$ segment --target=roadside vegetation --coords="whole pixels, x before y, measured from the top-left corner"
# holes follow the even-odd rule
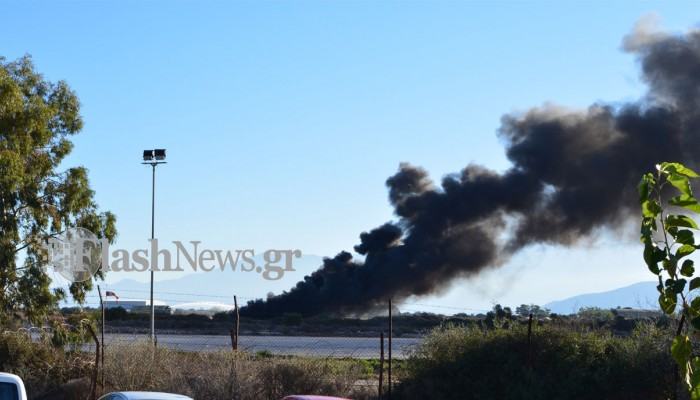
[[[461,313],[448,316],[429,312],[397,313],[393,316],[393,337],[422,337],[435,328],[449,324],[472,326],[483,329],[487,329],[525,319],[531,314],[537,319],[550,318],[558,323],[564,323],[610,329],[617,334],[629,334],[635,325],[634,318],[630,318],[629,314],[640,314],[638,310],[622,308],[614,309],[602,309],[593,307],[583,308],[575,315],[563,315],[551,314],[548,310],[537,305],[527,305],[523,304],[513,309],[497,305],[490,311],[474,315]],[[240,319],[240,335],[324,336],[335,337],[369,337],[378,338],[382,331],[386,334],[389,323],[387,316],[377,316],[366,318],[354,318],[328,314],[306,317],[296,314],[284,314],[280,316],[261,319],[246,317]],[[231,313],[221,312],[211,316],[195,314],[174,314],[170,315],[156,314],[157,325],[161,334],[229,335],[235,320]],[[146,334],[150,328],[150,316],[144,313],[128,312],[118,307],[106,310],[106,332],[113,333]],[[86,315],[95,320],[99,319],[99,309],[62,308],[60,316],[67,319],[85,318]],[[662,313],[644,310],[643,313],[656,317],[662,317]]]
[[[320,358],[290,357],[274,357],[264,354],[235,353],[230,351],[208,352],[183,352],[159,348],[155,353],[148,343],[118,345],[109,350],[105,365],[106,391],[119,390],[154,390],[185,394],[198,399],[261,399],[278,400],[287,395],[297,393],[310,393],[343,396],[359,399],[371,398],[373,387],[368,387],[362,383],[372,375],[366,364],[359,360],[340,360]]]
[[[0,371],[13,373],[18,375],[24,380],[28,395],[32,399],[42,398],[53,392],[69,382],[77,380],[82,380],[90,375],[90,371],[94,368],[93,355],[85,353],[65,350],[63,344],[59,344],[52,335],[38,341],[32,340],[27,332],[21,331],[5,331],[0,336]]]
[[[534,318],[528,340],[528,320],[497,305],[478,323],[461,323],[451,317],[429,333],[423,343],[405,360],[395,360],[393,366],[394,398],[407,400],[430,398],[456,399],[671,399],[676,383],[674,364],[669,351],[676,323],[671,317],[626,321],[616,310],[584,309],[576,316]],[[147,342],[135,342],[108,346],[105,363],[105,386],[100,392],[119,390],[153,390],[183,393],[199,399],[278,399],[293,393],[331,394],[357,399],[376,399],[379,373],[379,360],[273,356],[268,352],[253,353],[224,351],[185,352],[159,348],[154,353]],[[25,379],[32,399],[58,398],[63,386],[70,383],[86,396],[94,366],[94,355],[76,344],[82,340],[80,332],[55,332],[39,341],[29,339],[26,333],[8,332],[0,336],[0,369],[21,375]]]
[[[161,348],[154,350],[147,342],[111,345],[106,353],[104,373],[104,388],[98,387],[98,394],[124,390],[164,391],[188,395],[197,399],[219,400],[224,398],[246,400],[263,399],[278,400],[288,394],[309,393],[346,396],[355,399],[369,399],[377,395],[372,379],[374,373],[373,364],[367,360],[272,356],[266,353],[253,354],[227,351],[203,352],[185,352]],[[50,335],[40,340],[32,340],[25,332],[7,332],[0,337],[0,370],[20,375],[25,382],[30,399],[89,399],[90,378],[94,369],[94,355],[68,343],[56,343]]]
[[[669,399],[674,387],[674,363],[668,351],[671,341],[667,331],[651,323],[639,324],[628,337],[614,337],[609,331],[573,329],[561,326],[535,327],[529,343],[526,327],[516,325],[506,329],[481,330],[468,327],[450,326],[435,330],[406,362],[406,370],[396,391],[401,399],[524,399],[621,399]]]

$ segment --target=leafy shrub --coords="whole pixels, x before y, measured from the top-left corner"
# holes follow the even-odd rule
[[[41,394],[48,392],[71,380],[88,376],[95,364],[90,361],[91,355],[64,351],[63,347],[55,347],[48,336],[38,341],[32,341],[27,334],[22,332],[6,331],[0,335],[0,371],[18,374],[24,381],[30,398],[34,398]]]
[[[673,363],[668,353],[670,343],[658,329],[651,325],[642,325],[628,338],[617,338],[597,332],[579,332],[552,327],[534,328],[532,336],[532,346],[528,346],[527,329],[517,325],[514,329],[486,331],[455,326],[436,329],[415,351],[406,364],[405,375],[397,389],[398,398],[407,399],[437,398],[442,399],[608,399],[668,399],[673,386]]]

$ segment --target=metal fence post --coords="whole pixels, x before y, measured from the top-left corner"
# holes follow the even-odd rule
[[[231,331],[232,343],[232,349],[236,352],[238,349],[239,330],[240,322],[240,317],[238,305],[237,301],[237,297],[238,296],[234,295],[234,326]]]
[[[388,399],[390,400],[392,396],[392,343],[393,329],[392,306],[392,300],[390,297],[389,302],[389,325],[388,348],[388,380],[387,389]]]
[[[528,347],[528,355],[527,353],[528,367],[532,369],[532,330],[533,314],[531,313],[529,314],[528,323],[527,339]]]
[[[104,391],[105,381],[105,340],[104,336],[105,328],[105,307],[102,295],[100,286],[97,285],[98,292],[100,300],[101,314],[101,345],[102,349],[101,356],[102,371],[101,376],[101,385]]]
[[[379,400],[381,400],[383,396],[383,381],[384,359],[384,333],[383,330],[380,334],[380,349],[379,372],[378,395]]]
[[[98,375],[100,360],[100,344],[99,340],[90,323],[84,323],[92,337],[95,342],[95,358],[95,367],[91,381],[91,400],[97,400],[97,385]]]

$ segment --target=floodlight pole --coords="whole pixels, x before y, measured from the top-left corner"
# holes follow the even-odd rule
[[[151,265],[150,272],[150,339],[152,344],[155,344],[155,327],[154,316],[155,312],[154,301],[154,270],[153,265]],[[155,201],[155,172],[157,163],[151,163],[152,169],[152,207],[151,230],[151,240],[154,240],[154,223]]]
[[[152,191],[151,224],[151,240],[155,239],[154,231],[155,199],[155,173],[157,165],[166,163],[165,158],[165,149],[158,149],[154,150],[144,150],[144,162],[141,164],[147,164],[152,166]],[[154,292],[154,265],[151,265],[150,272],[150,340],[153,345],[156,345],[155,328],[155,315]]]

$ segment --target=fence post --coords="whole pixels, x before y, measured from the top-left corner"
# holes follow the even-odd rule
[[[531,313],[529,314],[528,323],[527,339],[528,347],[528,351],[527,355],[528,365],[529,368],[532,368],[532,330],[533,314]]]
[[[390,297],[389,302],[389,325],[388,348],[388,382],[387,387],[388,399],[390,400],[392,396],[392,343],[393,329],[392,306],[392,300]]]
[[[90,323],[85,323],[86,326],[96,344],[95,349],[96,355],[95,364],[95,368],[93,372],[92,380],[91,385],[91,400],[97,400],[97,388],[98,372],[100,360],[100,343],[98,338]]]
[[[99,285],[97,285],[98,292],[100,300],[101,314],[101,344],[102,348],[101,357],[102,370],[101,373],[101,385],[104,391],[105,381],[105,360],[104,362],[105,354],[105,341],[104,337],[105,325],[105,308],[102,295],[101,289]]]
[[[680,381],[680,374],[678,364],[674,362],[673,383],[673,400],[678,400],[678,384]],[[685,314],[683,313],[677,327],[676,332],[676,336],[679,336],[682,332],[683,327],[685,320]]]
[[[380,334],[380,349],[379,372],[378,395],[378,399],[382,400],[383,394],[383,381],[384,359],[384,333],[383,330]]]
[[[233,351],[237,351],[238,349],[239,328],[240,322],[240,318],[236,295],[234,295],[234,326],[231,330],[231,334],[232,346]]]

